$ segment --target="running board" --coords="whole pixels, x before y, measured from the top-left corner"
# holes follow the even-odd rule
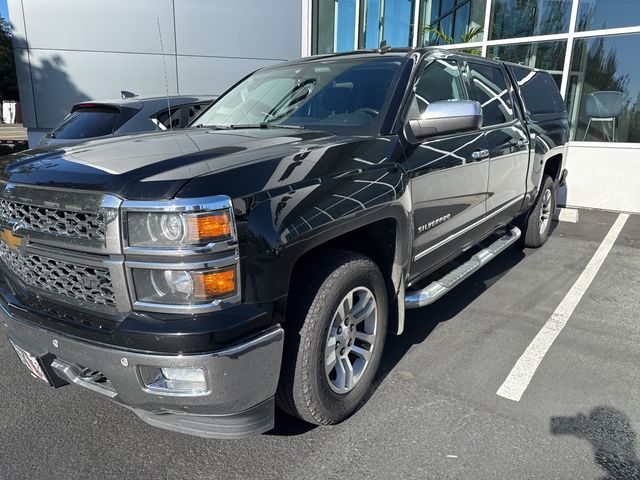
[[[487,247],[477,253],[466,262],[455,269],[440,279],[431,283],[422,290],[407,293],[405,297],[405,309],[411,309],[418,308],[431,304],[448,292],[464,280],[477,271],[515,242],[520,238],[521,232],[519,228],[514,226],[509,232]]]

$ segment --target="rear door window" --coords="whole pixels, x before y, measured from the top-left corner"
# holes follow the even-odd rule
[[[167,109],[162,110],[154,115],[150,117],[153,123],[161,130],[165,130],[175,128],[180,128],[181,106],[176,106],[171,108],[171,110]]]
[[[172,107],[169,115],[169,109],[164,109],[150,117],[151,121],[161,130],[165,130],[175,128],[184,128],[208,106],[210,102],[199,102],[201,103],[188,104]]]
[[[564,104],[557,87],[553,79],[547,72],[537,71],[529,69],[516,67],[511,67],[515,79],[519,86],[522,97],[527,112],[532,116],[562,112],[564,111]]]
[[[514,119],[514,113],[512,100],[510,90],[506,79],[502,71],[499,67],[485,64],[468,63],[468,73],[470,85],[470,98],[477,101],[481,104],[483,113],[483,126],[489,126],[498,125],[510,122]]]
[[[78,139],[91,138],[113,134],[121,112],[117,108],[99,107],[89,107],[87,108],[79,108],[73,111],[65,119],[51,134],[52,138],[65,139]]]

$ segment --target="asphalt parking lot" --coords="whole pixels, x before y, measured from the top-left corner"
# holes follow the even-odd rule
[[[55,391],[33,379],[20,364],[6,338],[0,339],[0,479],[174,478],[179,479],[325,478],[514,479],[640,479],[637,438],[640,427],[640,347],[640,216],[630,215],[595,273],[592,259],[620,216],[615,213],[580,210],[577,223],[559,222],[546,246],[538,250],[510,249],[432,306],[409,312],[406,334],[389,338],[376,393],[363,409],[340,426],[310,428],[281,415],[275,432],[243,441],[211,441],[180,435],[147,426],[126,410],[80,388],[68,387]],[[519,402],[497,394],[505,381],[522,389]],[[534,341],[541,331],[552,332],[554,341],[544,351]],[[586,288],[576,304],[575,284]],[[595,274],[592,283],[584,286],[585,272]],[[567,318],[566,297],[576,305]],[[524,353],[534,351],[539,365]],[[562,313],[567,324],[557,327]]]

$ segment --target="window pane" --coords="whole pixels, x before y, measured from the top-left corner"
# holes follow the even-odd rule
[[[636,0],[580,0],[576,30],[581,31],[632,26],[640,25],[640,1]]]
[[[554,81],[548,73],[543,71],[538,71],[517,67],[510,67],[518,84],[527,112],[533,116],[559,112],[563,112],[565,107],[562,98]]]
[[[171,109],[171,113],[169,115],[169,110],[165,109],[155,115],[151,117],[152,121],[162,130],[173,128],[180,128],[180,119],[181,107],[175,107]]]
[[[52,133],[52,137],[60,139],[79,139],[96,137],[112,134],[117,120],[120,114],[117,109],[90,108],[88,109],[79,109],[70,114]]]
[[[441,19],[439,26],[439,30],[447,36],[451,37],[453,33],[453,14],[450,14]],[[440,44],[442,43],[441,41]]]
[[[348,57],[324,63],[313,62],[291,65],[286,64],[257,71],[236,85],[207,109],[199,118],[200,124],[227,127],[232,125],[270,123],[309,126],[343,135],[374,135],[385,116],[391,86],[398,71],[405,60],[396,56],[380,56],[365,59]]]
[[[384,12],[383,39],[386,40],[387,44],[393,47],[406,47],[411,45],[413,10],[413,0],[386,0],[384,4]]]
[[[317,54],[331,53],[345,51],[354,50],[355,23],[355,10],[356,0],[316,0],[314,4],[313,39],[313,51]]]
[[[434,19],[439,17],[440,15],[440,5],[441,1],[439,0],[426,0],[425,3],[425,7],[423,7],[424,12],[425,11],[429,10],[428,5],[431,4],[430,13],[431,11],[430,18]]]
[[[469,27],[470,4],[466,3],[456,10],[455,14],[454,27],[454,36],[453,34],[454,41],[458,42],[458,41],[462,42],[463,38]]]
[[[640,46],[640,34],[635,34],[583,39],[577,39],[574,45],[569,82],[568,107],[572,129],[572,139],[577,141],[630,142],[640,142],[640,63],[636,60]]]
[[[382,40],[381,36],[382,0],[364,0],[362,3],[362,21],[361,19],[362,30],[360,33],[360,47],[369,49],[378,48]]]
[[[483,112],[483,126],[488,126],[500,124],[508,122],[513,119],[513,111],[510,93],[507,87],[506,81],[502,72],[499,68],[493,66],[476,64],[469,64],[470,68],[470,75],[472,87],[469,93],[471,98],[477,101],[481,104]]]
[[[513,38],[540,35],[563,33],[568,31],[571,6],[571,0],[494,0],[491,17],[490,39],[496,39]]]
[[[486,0],[457,0],[455,6],[453,1],[448,3],[441,0],[423,0],[419,28],[419,45],[426,46],[447,43],[432,31],[430,31],[429,27],[439,30],[453,39],[453,43],[466,43],[472,41],[481,41],[483,37],[483,30]],[[476,35],[468,36],[473,31]],[[442,1],[442,9],[440,7]]]
[[[554,41],[550,42],[539,42],[513,45],[497,46],[489,47],[487,56],[490,58],[516,63],[549,71],[560,89],[566,49],[566,41]]]
[[[414,85],[414,97],[411,104],[408,119],[417,119],[424,113],[428,105],[435,101],[456,100],[465,99],[460,73],[455,62],[440,60],[436,60],[429,64]]]
[[[449,12],[453,9],[455,3],[454,0],[441,0],[441,6],[440,11],[441,9],[441,14],[445,14]]]

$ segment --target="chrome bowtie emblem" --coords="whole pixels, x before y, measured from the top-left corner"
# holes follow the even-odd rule
[[[12,228],[5,228],[0,231],[0,239],[8,248],[10,250],[14,251],[20,249],[24,244],[24,237],[19,236],[15,235]]]

